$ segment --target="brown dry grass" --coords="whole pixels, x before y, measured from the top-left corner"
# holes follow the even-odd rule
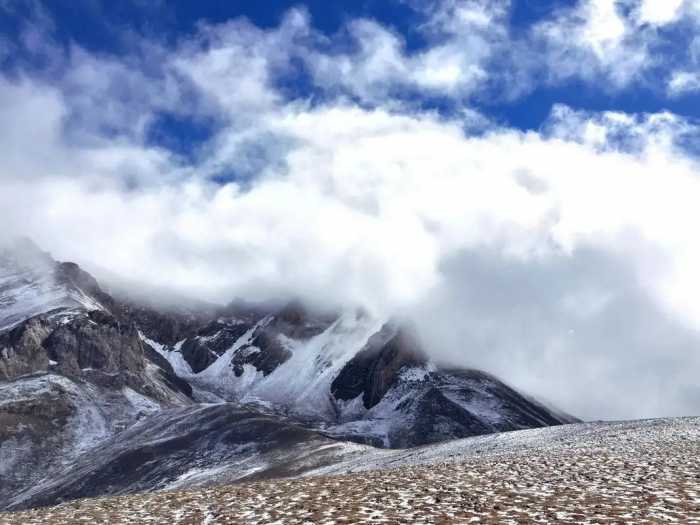
[[[372,523],[394,524],[413,523],[524,523],[700,523],[700,444],[697,440],[665,438],[655,446],[626,443],[618,447],[585,447],[551,453],[545,450],[430,465],[406,466],[394,469],[343,475],[280,480],[218,487],[182,492],[166,492],[69,502],[56,507],[0,515],[0,525],[30,524],[101,523],[244,524],[279,523],[289,524]]]

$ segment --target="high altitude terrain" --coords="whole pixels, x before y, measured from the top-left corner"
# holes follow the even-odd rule
[[[406,450],[368,450],[361,456],[311,471],[303,478],[239,484],[180,492],[176,491],[68,502],[56,507],[0,516],[1,525],[91,522],[122,524],[154,522],[163,523],[259,524],[268,523],[302,524],[369,523],[399,524],[410,523],[539,523],[700,523],[700,418],[616,423],[588,423],[487,435]]]
[[[298,475],[362,455],[378,447],[407,447],[474,435],[567,423],[573,420],[520,394],[492,376],[479,371],[443,369],[431,362],[409,326],[389,319],[378,319],[356,309],[338,313],[316,313],[295,302],[279,307],[236,302],[221,308],[203,304],[163,308],[105,291],[92,276],[73,263],[58,262],[25,239],[3,246],[0,256],[0,509],[22,509],[82,497],[188,487]]]

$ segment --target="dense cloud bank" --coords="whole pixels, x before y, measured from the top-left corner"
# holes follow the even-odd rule
[[[583,111],[557,104],[540,130],[525,132],[506,127],[473,109],[470,100],[518,98],[540,82],[555,85],[575,77],[615,90],[656,77],[670,97],[698,88],[694,51],[661,71],[666,32],[683,30],[694,38],[699,11],[696,2],[625,2],[625,10],[611,2],[592,0],[555,12],[522,35],[511,34],[507,2],[439,1],[420,26],[429,45],[410,51],[397,33],[373,20],[352,20],[333,38],[318,32],[304,10],[291,10],[275,29],[263,30],[242,19],[200,29],[170,46],[137,37],[128,57],[93,54],[77,46],[56,46],[39,7],[16,46],[49,65],[39,70],[20,64],[0,78],[0,198],[4,233],[28,235],[58,258],[77,260],[91,268],[218,303],[236,296],[256,300],[297,296],[331,307],[362,306],[383,315],[399,313],[414,318],[437,360],[483,367],[583,417],[628,417],[697,413],[700,390],[697,381],[700,311],[700,248],[694,231],[700,223],[698,161],[690,146],[698,139],[696,124],[671,113],[637,114]],[[164,115],[209,129],[209,137],[187,153],[153,136]],[[426,110],[419,97],[442,96],[458,111]],[[300,94],[291,79],[302,75],[310,87]]]

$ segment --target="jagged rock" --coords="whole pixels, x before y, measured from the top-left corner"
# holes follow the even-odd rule
[[[118,316],[125,322],[130,322],[138,326],[141,331],[149,335],[152,339],[169,346],[194,335],[211,321],[209,315],[197,315],[188,311],[170,311],[166,309],[159,311],[153,307],[136,303],[129,303],[124,298],[118,301]]]
[[[399,372],[403,367],[418,366],[425,364],[427,360],[416,339],[406,328],[398,328],[391,324],[386,324],[381,331],[371,337],[364,348],[358,352],[354,358],[349,361],[332,383],[331,390],[336,399],[345,400],[351,400],[362,394],[364,407],[369,409],[376,405],[393,384]]]
[[[186,339],[179,349],[183,357],[195,374],[203,370],[214,362],[244,334],[255,325],[256,320],[252,322],[241,321],[234,324],[228,324],[217,321],[211,323],[198,332],[196,336]]]
[[[97,370],[109,374],[118,374],[126,372],[137,374],[143,371],[145,364],[143,350],[137,331],[133,325],[123,325],[111,315],[101,311],[91,311],[84,317],[77,317],[71,321],[55,328],[43,343],[50,359],[57,362],[56,370],[68,376],[80,375],[83,370]]]
[[[44,341],[51,332],[51,323],[43,317],[33,318],[10,330],[0,334],[0,380],[10,380],[41,371],[46,371],[50,365],[48,355],[42,345]]]
[[[269,332],[264,328],[260,328],[254,335],[249,345],[242,347],[240,351],[235,354],[231,362],[232,367],[236,376],[242,376],[244,369],[244,365],[248,364],[254,366],[256,370],[260,371],[266,376],[272,372],[279,366],[288,360],[292,354],[290,350],[282,346],[275,332]],[[256,349],[253,351],[247,351],[250,349]]]
[[[198,373],[206,369],[234,345],[236,341],[253,328],[256,328],[250,340],[243,345],[230,362],[236,376],[240,377],[243,373],[245,365],[250,365],[265,375],[269,375],[279,366],[291,357],[291,351],[281,342],[286,338],[290,340],[307,340],[327,329],[337,316],[311,313],[297,301],[292,301],[279,310],[271,306],[269,311],[260,305],[249,305],[240,301],[231,304],[219,311],[216,320],[197,330],[179,345],[179,351],[193,373]],[[261,320],[267,317],[269,322],[258,325]],[[168,346],[173,347],[176,342],[165,342]],[[151,337],[153,332],[145,331]]]

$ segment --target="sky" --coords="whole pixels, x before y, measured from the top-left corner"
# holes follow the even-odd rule
[[[0,235],[27,235],[60,260],[75,260],[93,271],[223,304],[235,297],[258,300],[299,297],[311,303],[340,309],[361,306],[378,315],[405,317],[415,322],[427,349],[438,363],[483,368],[531,394],[585,419],[700,415],[700,272],[700,248],[696,232],[700,219],[700,0],[387,0],[282,2],[0,1]]]

